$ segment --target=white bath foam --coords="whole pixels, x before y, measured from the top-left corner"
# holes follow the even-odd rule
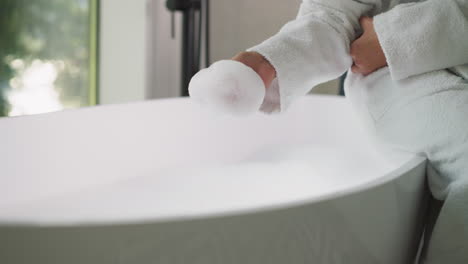
[[[371,157],[358,153],[343,152],[339,149],[312,146],[284,148],[270,147],[257,152],[236,164],[229,164],[222,166],[199,168],[170,169],[144,176],[59,197],[55,197],[20,206],[4,208],[0,211],[0,221],[5,221],[64,225],[86,223],[156,220],[179,218],[188,218],[256,210],[264,208],[283,206],[339,192],[370,181],[386,172],[385,165],[373,161]]]
[[[254,70],[240,62],[229,60],[222,60],[213,64],[208,68],[202,70],[195,75],[190,82],[189,87],[189,92],[190,96],[193,100],[214,110],[235,115],[247,115],[255,112],[259,110],[265,96],[265,87],[262,80]]]
[[[315,173],[308,177],[319,177],[320,181],[314,183],[327,187],[350,186],[362,183],[364,181],[372,180],[378,175],[382,175],[392,170],[396,166],[389,162],[385,158],[375,151],[371,151],[368,149],[365,151],[345,149],[339,146],[325,146],[313,145],[291,146],[278,145],[276,146],[267,146],[254,153],[245,160],[255,162],[264,162],[272,164],[282,164],[293,163],[306,164]],[[330,189],[325,188],[321,190],[327,193]],[[318,195],[322,195],[321,191]]]

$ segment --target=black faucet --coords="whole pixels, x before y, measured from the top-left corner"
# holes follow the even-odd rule
[[[167,0],[166,5],[171,12],[181,11],[183,16],[182,49],[182,61],[181,88],[182,96],[188,96],[188,85],[192,77],[200,70],[201,54],[201,42],[203,34],[202,32],[204,29],[205,45],[205,63],[207,67],[209,63],[209,0]],[[172,14],[172,34],[174,37],[174,14]],[[203,24],[205,25],[203,30]]]

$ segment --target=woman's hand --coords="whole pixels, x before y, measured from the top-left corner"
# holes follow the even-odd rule
[[[353,73],[359,73],[365,75],[367,75],[383,67],[387,66],[387,63],[385,55],[379,42],[378,37],[375,31],[373,23],[373,19],[369,17],[361,17],[360,22],[363,32],[363,34],[351,44],[351,49],[350,53],[354,63],[351,69]]]
[[[231,59],[237,61],[238,61],[250,67],[260,76],[263,81],[266,88],[268,88],[273,80],[276,78],[276,72],[274,68],[261,54],[254,52],[241,52]]]

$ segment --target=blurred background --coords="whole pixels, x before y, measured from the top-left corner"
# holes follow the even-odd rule
[[[274,34],[288,21],[294,19],[299,8],[301,0],[211,0],[173,0],[127,0],[0,0],[0,117],[35,114],[96,105],[119,103],[184,96],[184,73],[197,70],[215,61],[232,57],[237,53],[257,44]],[[314,88],[313,93],[338,94],[338,80]],[[195,59],[197,67],[187,67],[187,61],[192,65]]]

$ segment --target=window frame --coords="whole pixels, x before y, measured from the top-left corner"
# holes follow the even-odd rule
[[[100,24],[100,0],[89,0],[89,37],[90,41],[89,46],[89,83],[88,87],[89,91],[88,93],[89,105],[92,106],[99,104],[99,46]]]

